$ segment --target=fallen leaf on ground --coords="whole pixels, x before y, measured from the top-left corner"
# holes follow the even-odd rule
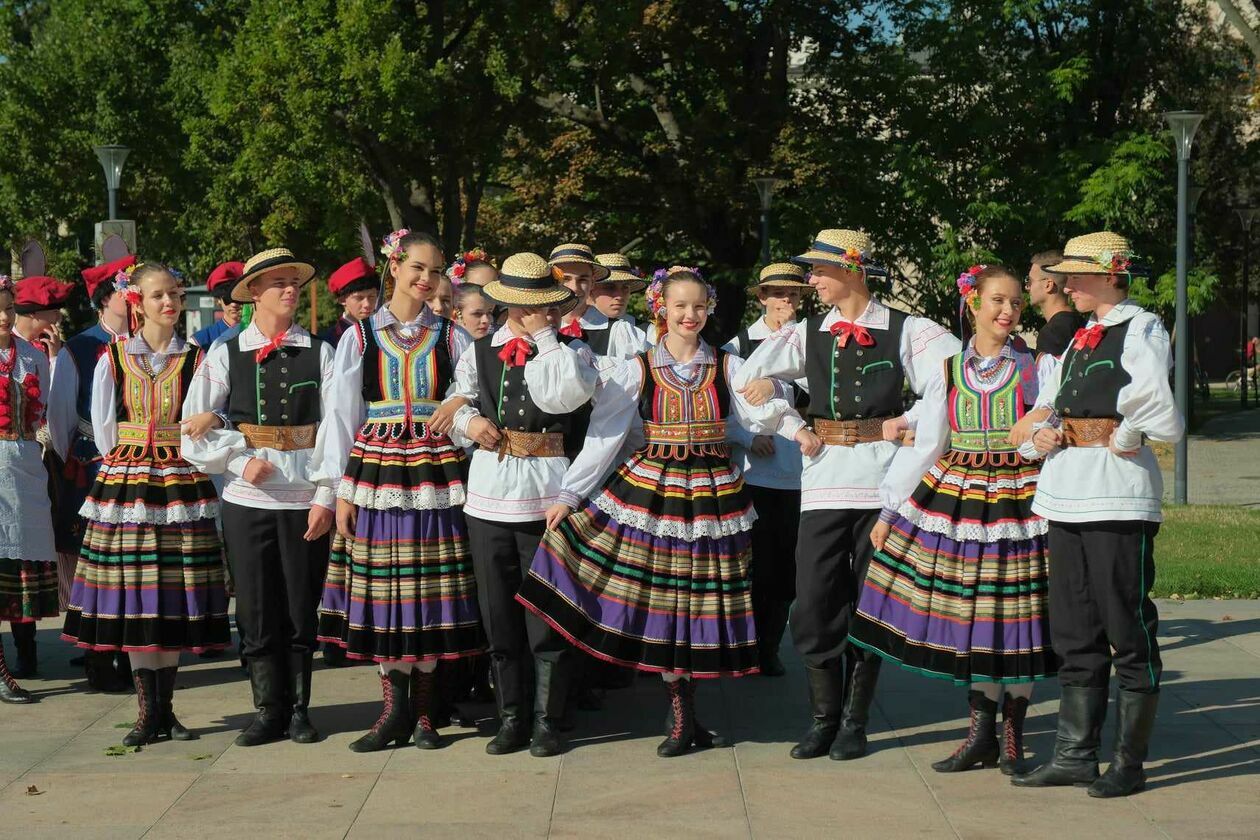
[[[41,795],[45,792],[40,790],[34,785],[28,785],[26,789],[26,795],[31,796]]]
[[[105,748],[105,755],[115,757],[139,752],[142,749],[138,746],[127,746],[119,744]]]
[[[1232,615],[1227,614],[1222,616],[1221,620],[1226,621],[1233,620],[1233,619]]]
[[[189,759],[196,761],[209,759],[213,758],[213,754],[208,753],[204,754],[189,755]]]

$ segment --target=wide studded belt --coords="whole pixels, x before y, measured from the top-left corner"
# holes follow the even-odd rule
[[[1072,447],[1108,447],[1113,431],[1119,426],[1119,421],[1113,418],[1078,418],[1072,419],[1064,418],[1062,426],[1062,430],[1065,446]]]
[[[532,432],[504,429],[499,431],[501,436],[496,450],[500,461],[508,456],[519,457],[558,457],[565,456],[564,437],[561,433]]]
[[[851,447],[858,444],[883,441],[883,428],[884,418],[868,418],[840,421],[817,418],[813,422],[813,431],[821,439],[824,444]]]
[[[181,438],[181,427],[177,424],[160,424],[150,427],[148,423],[120,422],[118,426],[118,444],[125,444],[147,446],[168,446],[179,447]]]
[[[255,449],[267,448],[279,451],[293,451],[313,448],[315,444],[317,424],[310,424],[295,426],[268,426],[240,423],[235,428],[243,434],[248,447]]]

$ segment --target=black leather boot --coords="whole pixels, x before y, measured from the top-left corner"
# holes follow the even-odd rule
[[[178,666],[172,666],[156,670],[157,680],[158,700],[161,713],[160,729],[165,736],[178,741],[196,740],[198,736],[184,727],[176,717],[173,711],[173,693],[175,688]]]
[[[998,764],[999,748],[995,731],[996,725],[997,703],[985,697],[983,693],[975,690],[968,692],[970,711],[970,723],[967,739],[947,758],[931,764],[933,771],[945,773],[966,771],[978,764],[990,769]]]
[[[657,751],[658,757],[676,757],[684,754],[690,749],[695,737],[694,708],[692,704],[692,694],[684,677],[674,681],[665,683],[669,695],[672,724],[665,739],[658,746]]]
[[[999,760],[999,768],[1002,774],[1010,776],[1026,772],[1023,738],[1024,728],[1029,701],[1026,697],[1015,698],[1005,694],[1002,710],[1003,719],[1001,753]]]
[[[830,758],[834,760],[852,760],[866,756],[868,744],[866,730],[869,719],[869,712],[883,660],[873,654],[852,663],[852,672],[838,734],[830,752]]]
[[[12,672],[14,677],[22,679],[38,677],[36,633],[37,627],[35,622],[11,623],[15,649],[15,665]]]
[[[519,751],[529,745],[531,739],[528,722],[522,711],[522,682],[520,678],[520,664],[492,658],[491,666],[494,680],[494,689],[500,722],[499,732],[486,744],[486,753],[492,755],[503,755]]]
[[[550,757],[564,753],[565,746],[559,727],[568,694],[569,662],[558,662],[535,658],[535,690],[533,727],[530,742],[530,754],[535,757]]]
[[[687,698],[692,710],[692,722],[694,731],[692,745],[698,749],[723,748],[730,746],[729,742],[720,735],[710,730],[699,720],[696,701],[697,683],[695,679],[683,680],[687,694]],[[667,732],[672,731],[673,723],[673,708],[671,703],[667,716],[665,728]]]
[[[1146,780],[1143,765],[1148,753],[1149,742],[1154,726],[1159,696],[1158,692],[1144,693],[1120,690],[1117,699],[1117,737],[1113,759],[1107,771],[1089,786],[1088,793],[1093,798],[1111,798],[1131,795],[1144,789]]]
[[[322,645],[322,661],[324,666],[335,668],[345,667],[348,663],[345,649],[339,645],[331,642],[324,642]]]
[[[149,744],[159,740],[162,719],[161,706],[158,699],[157,676],[153,669],[138,669],[133,672],[138,706],[138,718],[132,729],[122,738],[123,746],[134,747]]]
[[[291,741],[304,744],[315,743],[320,740],[320,734],[309,719],[309,709],[312,675],[312,654],[308,651],[291,651],[288,656],[288,676],[289,698],[291,702],[291,715],[288,728],[288,736]]]
[[[380,751],[392,743],[396,746],[405,746],[411,734],[411,724],[408,697],[410,674],[390,669],[386,674],[378,674],[383,692],[383,707],[380,715],[369,731],[349,745],[350,750],[358,753]]]
[[[84,663],[85,675],[89,688],[101,692],[114,693],[128,690],[129,684],[121,681],[115,666],[113,652],[88,650],[85,654]]]
[[[794,759],[812,759],[827,755],[836,737],[844,703],[844,681],[841,658],[818,668],[807,666],[806,673],[813,716],[813,721],[810,728],[800,742],[793,747],[790,754]]]
[[[234,739],[237,746],[251,747],[287,738],[284,698],[284,666],[281,658],[270,656],[246,660],[253,697],[253,702],[258,711],[256,719]]]
[[[1026,774],[1018,774],[1012,777],[1012,784],[1023,787],[1066,786],[1072,785],[1083,786],[1092,784],[1099,776],[1097,755],[1101,737],[1101,729],[1106,713],[1108,688],[1103,687],[1062,686],[1058,726],[1054,756],[1051,761]]]
[[[0,643],[0,702],[11,704],[25,704],[35,702],[30,692],[20,687],[7,668],[2,641]]]
[[[769,600],[755,617],[758,640],[759,668],[761,676],[772,677],[780,677],[786,675],[786,670],[781,660],[779,652],[788,617],[788,603],[777,600]]]
[[[438,696],[437,670],[426,673],[415,669],[411,675],[411,707],[414,724],[414,739],[416,747],[420,749],[437,749],[445,746],[445,742],[439,733],[434,715]]]

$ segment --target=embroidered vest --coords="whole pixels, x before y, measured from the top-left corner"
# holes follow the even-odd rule
[[[806,322],[806,373],[810,395],[808,412],[810,417],[840,420],[893,417],[904,412],[904,371],[900,355],[902,333],[908,314],[889,307],[888,330],[870,330],[876,344],[865,348],[852,338],[844,348],[840,347],[838,338],[820,329],[826,315],[811,316]]]
[[[650,362],[654,349],[636,356],[643,369],[642,384],[639,401],[639,412],[643,421],[646,453],[649,457],[682,459],[691,454],[708,454],[726,456],[728,451],[725,441],[725,424],[730,408],[730,395],[724,372],[727,352],[714,348],[715,364],[699,367],[697,379],[689,383],[678,377],[669,366],[654,367]]]
[[[227,344],[229,357],[229,386],[228,419],[233,424],[245,423],[267,426],[301,426],[320,423],[322,417],[321,390],[322,372],[320,362],[321,340],[312,335],[310,347],[281,346],[259,365],[255,360],[255,350],[240,350],[239,340],[234,339]]]
[[[108,350],[112,375],[115,383],[115,415],[118,427],[118,441],[114,455],[132,461],[146,460],[171,461],[180,459],[180,419],[183,402],[194,373],[205,353],[192,346],[187,347],[182,355],[169,357],[163,369],[153,375],[143,357],[126,353],[124,338],[109,345]]]
[[[1076,351],[1070,344],[1063,357],[1060,385],[1054,409],[1063,418],[1103,418],[1120,419],[1117,409],[1119,391],[1131,382],[1131,377],[1121,364],[1124,343],[1131,319],[1105,328],[1099,344],[1092,350],[1085,348]]]
[[[973,383],[977,373],[969,371],[964,361],[964,353],[959,353],[945,362],[947,409],[951,431],[951,449],[956,453],[981,455],[1005,455],[1011,463],[1018,461],[1017,448],[1009,442],[1009,431],[1026,412],[1028,405],[1026,390],[1036,375],[1035,361],[1030,354],[1017,352],[1014,363],[1004,362],[1001,381],[986,392]]]
[[[351,330],[363,348],[361,395],[367,405],[365,432],[372,436],[389,434],[388,426],[409,425],[411,434],[417,434],[414,425],[427,422],[439,405],[453,378],[452,345],[454,324],[445,318],[439,328],[420,328],[412,339],[403,339],[394,328],[377,329],[367,321],[354,325]]]

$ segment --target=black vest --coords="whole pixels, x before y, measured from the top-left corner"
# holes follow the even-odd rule
[[[608,355],[613,322],[610,320],[606,329],[592,330],[583,329],[583,334],[582,339],[591,349],[596,356],[603,357]]]
[[[227,342],[229,361],[229,386],[228,419],[233,424],[245,423],[267,426],[298,426],[316,424],[322,420],[321,390],[322,376],[320,360],[322,340],[312,335],[310,347],[281,346],[260,364],[255,362],[256,350],[240,350],[238,337]]]
[[[812,418],[843,420],[891,417],[904,413],[904,371],[900,355],[902,332],[909,314],[890,307],[888,330],[869,330],[876,343],[864,348],[852,337],[845,348],[839,347],[838,338],[820,329],[826,314],[809,317],[805,323],[806,373],[810,394],[808,414]]]
[[[643,367],[643,382],[639,402],[639,412],[642,419],[651,422],[661,423],[660,419],[654,417],[653,412],[657,387],[656,379],[652,374],[652,368],[649,357],[652,351],[638,354],[637,358]],[[725,373],[727,352],[717,348],[713,348],[717,370],[713,383],[718,403],[720,419],[726,419],[730,413],[730,395]]]
[[[361,324],[364,343],[364,352],[362,364],[362,384],[361,393],[365,402],[370,403],[385,399],[380,380],[380,346],[376,336],[376,331],[368,319]],[[433,351],[436,355],[437,381],[434,385],[435,400],[442,400],[453,378],[454,366],[450,355],[453,327],[453,322],[443,319],[439,337]],[[352,333],[356,331],[352,328],[346,332]]]
[[[1037,343],[1037,355],[1048,353],[1056,357],[1061,356],[1068,348],[1077,330],[1085,326],[1085,318],[1075,311],[1061,311],[1050,318],[1038,334]]]
[[[551,415],[538,408],[529,395],[524,376],[524,365],[507,367],[499,357],[500,348],[491,345],[494,331],[474,342],[473,349],[477,363],[479,400],[482,414],[501,428],[517,431],[559,433],[572,436],[574,415]],[[557,336],[566,345],[571,339],[566,336]]]
[[[1060,386],[1055,403],[1056,413],[1065,418],[1106,418],[1119,419],[1117,408],[1119,391],[1131,382],[1131,376],[1122,366],[1121,361],[1125,339],[1131,319],[1106,328],[1100,341],[1093,350],[1085,349],[1077,350],[1070,346],[1063,357]]]

